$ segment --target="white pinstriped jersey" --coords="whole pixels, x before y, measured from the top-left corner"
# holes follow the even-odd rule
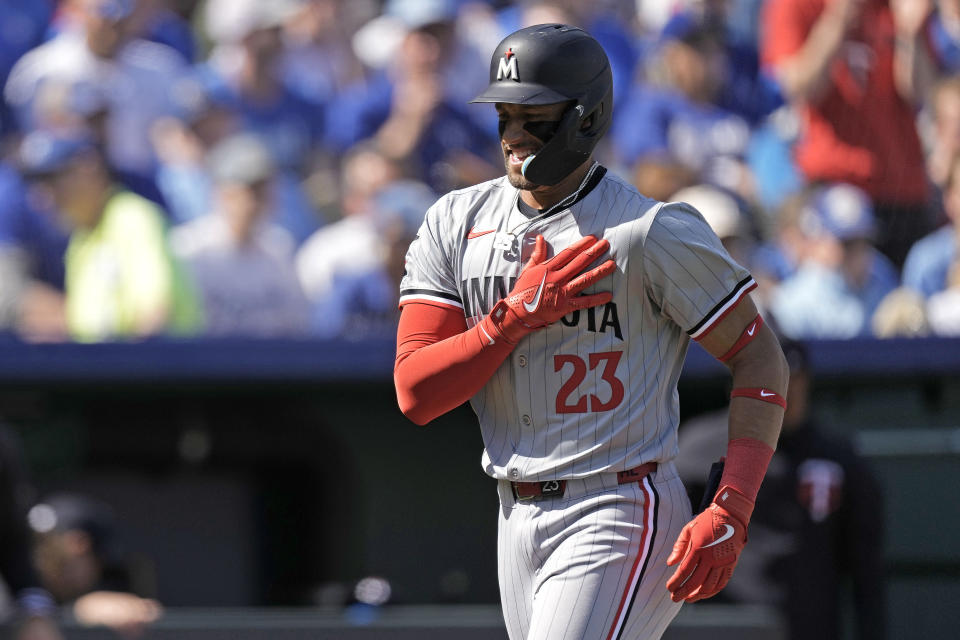
[[[552,255],[588,234],[608,239],[617,270],[585,292],[612,291],[611,303],[575,313],[524,338],[471,402],[481,427],[484,445],[483,468],[497,479],[528,481],[578,478],[601,472],[625,470],[649,461],[666,461],[676,457],[679,414],[677,383],[690,339],[702,336],[756,284],[746,270],[734,262],[700,214],[686,203],[663,203],[641,196],[634,187],[595,164],[576,193],[543,214],[529,217],[517,205],[519,193],[505,177],[449,193],[428,210],[418,236],[408,250],[400,302],[424,301],[462,309],[471,327],[512,288],[538,234],[544,235]]]

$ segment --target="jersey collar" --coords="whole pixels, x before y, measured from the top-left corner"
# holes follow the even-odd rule
[[[537,210],[527,205],[518,196],[517,205],[521,213],[531,219],[535,218],[540,219],[549,217],[558,212],[573,206],[585,198],[599,183],[605,174],[607,169],[595,161],[576,190],[552,206],[542,210]]]

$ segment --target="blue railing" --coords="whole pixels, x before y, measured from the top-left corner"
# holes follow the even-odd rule
[[[282,339],[261,340],[251,339],[151,340],[125,343],[79,344],[75,343],[31,344],[8,337],[0,341],[0,383],[33,382],[137,382],[156,381],[175,382],[208,381],[212,382],[355,381],[388,380],[392,372],[395,348],[391,339],[358,342]],[[817,376],[873,377],[877,376],[960,375],[960,339],[924,338],[914,339],[815,341],[808,343],[811,365]],[[694,343],[687,357],[683,375],[691,377],[711,377],[724,375],[724,367]]]

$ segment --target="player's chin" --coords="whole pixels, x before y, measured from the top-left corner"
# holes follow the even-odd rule
[[[540,186],[537,184],[530,181],[523,176],[520,167],[510,164],[508,160],[505,164],[506,176],[509,182],[514,188],[522,190],[533,190]]]

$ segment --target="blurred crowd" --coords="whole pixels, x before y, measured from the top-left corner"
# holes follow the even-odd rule
[[[494,109],[467,102],[486,85],[490,52],[504,35],[530,23],[563,22],[582,26],[604,44],[614,69],[615,123],[597,157],[652,198],[693,203],[759,283],[758,302],[783,335],[795,338],[960,335],[960,0],[465,0],[3,0],[0,17],[0,329],[34,341],[130,339],[149,336],[309,336],[354,340],[393,335],[405,252],[430,204],[442,193],[503,175]]]

